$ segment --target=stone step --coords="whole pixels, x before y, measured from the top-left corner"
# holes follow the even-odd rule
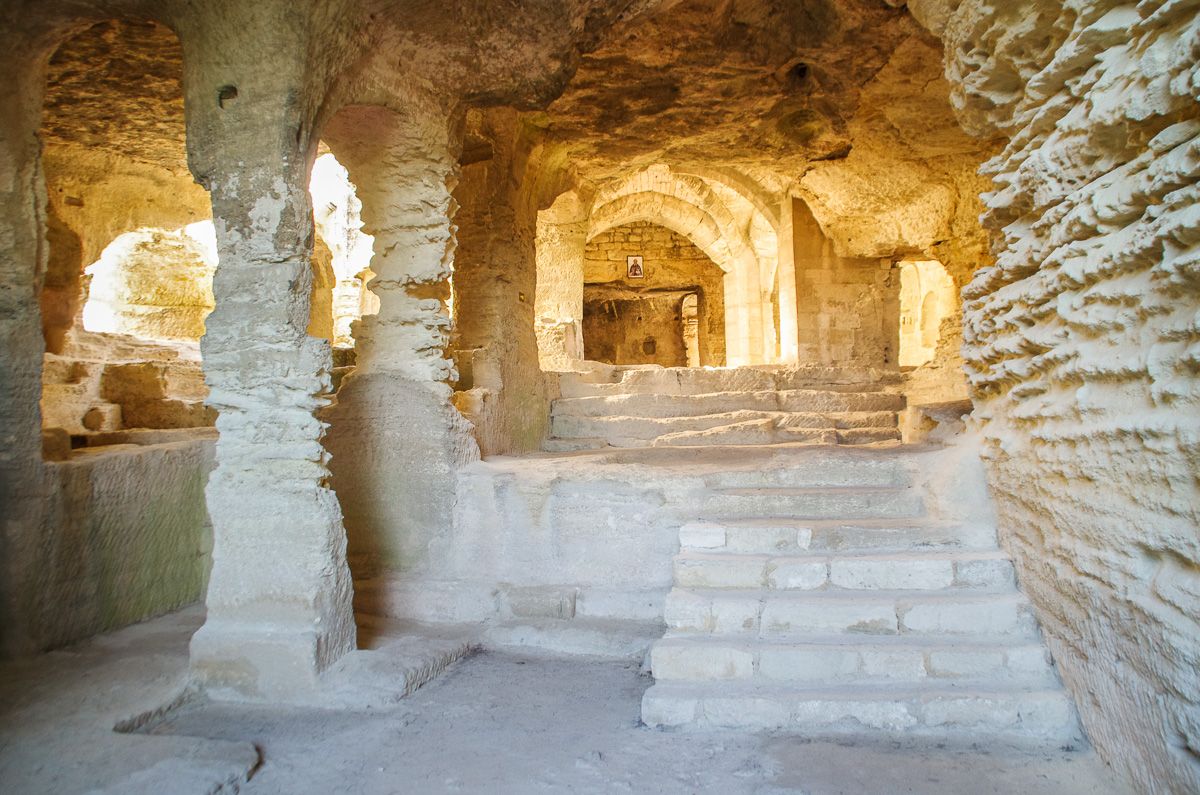
[[[1016,587],[1011,560],[999,550],[972,552],[904,552],[885,554],[797,555],[789,556],[711,552],[683,552],[674,558],[674,584],[683,588],[723,588],[787,590],[812,590],[826,588],[853,590],[931,590],[965,588],[994,591]]]
[[[827,636],[815,635],[795,644],[733,637],[668,636],[654,644],[651,653],[652,674],[657,681],[749,680],[810,683],[894,682],[901,683],[941,682],[962,685],[990,682],[1022,683],[1030,687],[1052,687],[1058,682],[1047,651],[1038,643],[1010,639],[894,636],[875,636],[861,639],[838,635]]]
[[[773,420],[764,419],[743,422],[696,431],[685,431],[666,434],[653,440],[654,447],[755,446],[808,444],[817,445],[861,445],[900,441],[902,434],[898,427],[860,428],[844,430],[829,428],[781,427]]]
[[[883,392],[844,392],[824,390],[786,390],[776,391],[723,392],[691,395],[645,394],[606,395],[572,398],[561,398],[554,401],[552,411],[555,416],[566,416],[599,418],[616,416],[654,418],[676,418],[718,414],[741,411],[810,413],[881,412],[895,412],[905,409],[904,396]]]
[[[1080,742],[1081,736],[1073,704],[1060,688],[1033,689],[996,685],[985,688],[960,688],[936,686],[898,688],[893,684],[801,688],[790,684],[664,682],[653,685],[643,696],[642,719],[648,726],[664,728],[781,730],[812,736],[862,736],[1000,739],[1044,748]]]
[[[689,550],[771,554],[859,551],[884,552],[906,550],[994,549],[996,544],[995,528],[968,526],[925,520],[867,519],[849,522],[843,520],[753,519],[749,520],[698,521],[685,523],[680,529],[681,549]]]
[[[668,629],[679,633],[738,634],[754,637],[804,640],[805,633],[849,633],[863,635],[931,635],[1019,637],[1032,640],[1039,637],[1030,604],[1017,590],[992,595],[968,590],[931,592],[911,591],[859,591],[835,589],[815,592],[673,588],[665,598],[664,617]]]
[[[775,429],[830,430],[887,429],[897,427],[897,416],[895,411],[872,411],[831,413],[807,412],[751,411],[742,410],[721,413],[671,417],[609,416],[597,417],[553,414],[551,424],[551,435],[557,438],[612,438],[653,440],[663,436],[737,426],[752,422]]]
[[[914,518],[924,513],[922,496],[914,489],[901,487],[813,487],[809,488],[755,488],[714,490],[697,503],[694,518],[713,519],[766,519],[784,516],[797,519],[853,519]]]
[[[575,438],[569,439],[547,438],[542,445],[542,451],[549,452],[562,453],[604,449],[609,446],[608,440],[597,438]]]
[[[805,366],[773,366],[706,369],[692,368],[630,367],[599,367],[590,372],[560,373],[558,380],[561,395],[565,398],[630,394],[691,395],[732,392],[795,390],[845,391],[850,392],[877,391],[880,387],[901,384],[905,375],[897,371],[866,368],[809,365]]]
[[[662,622],[577,617],[570,619],[531,618],[513,620],[487,625],[483,635],[485,647],[493,648],[518,649],[542,653],[642,660],[653,643],[663,635]]]
[[[704,476],[705,486],[715,490],[757,488],[789,488],[826,486],[859,487],[907,486],[911,483],[909,471],[904,460],[900,456],[882,455],[876,452],[830,450],[832,451],[813,451],[801,456],[777,456],[753,469],[734,469],[715,472]]]

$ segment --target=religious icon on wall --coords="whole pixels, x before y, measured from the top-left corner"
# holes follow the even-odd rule
[[[644,278],[644,272],[643,257],[640,255],[629,255],[627,258],[627,277],[631,279],[639,279]]]

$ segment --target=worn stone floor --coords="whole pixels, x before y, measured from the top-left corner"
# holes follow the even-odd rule
[[[639,726],[639,698],[651,682],[634,663],[586,658],[551,658],[488,650],[457,663],[439,678],[393,706],[357,711],[197,704],[177,709],[139,734],[116,734],[110,727],[177,694],[186,660],[186,642],[202,615],[194,609],[114,633],[34,661],[0,668],[0,790],[10,793],[144,792],[345,793],[702,793],[1021,793],[1025,795],[1115,795],[1126,791],[1091,750],[1028,753],[1004,748],[954,749],[808,741],[797,737],[658,732]]]

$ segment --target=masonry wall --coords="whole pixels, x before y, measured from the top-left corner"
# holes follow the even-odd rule
[[[695,292],[699,298],[698,331],[701,365],[720,366],[725,365],[725,301],[724,272],[702,251],[685,237],[669,229],[647,222],[635,222],[600,233],[589,240],[584,253],[584,284],[645,292],[662,291]],[[628,279],[626,256],[643,255],[645,277],[641,279]],[[678,328],[664,328],[655,337],[681,336]],[[591,328],[596,331],[603,325],[594,317]],[[585,353],[590,343],[585,324]],[[589,300],[595,303],[600,294],[594,293]],[[669,315],[673,319],[677,312],[671,311]]]
[[[996,264],[980,270],[964,292],[964,357],[986,442],[987,464],[1005,543],[1016,559],[1021,584],[1033,601],[1064,680],[1075,696],[1088,734],[1105,758],[1143,792],[1200,792],[1200,354],[1200,71],[1200,3],[1146,0],[1135,5],[1100,0],[995,2],[968,1],[951,16],[943,34],[954,101],[966,128],[981,135],[1006,134],[1009,146],[984,167],[995,180],[983,221],[996,234]]]
[[[899,270],[886,260],[839,256],[805,203],[795,198],[792,203],[797,306],[798,358],[799,363],[854,364],[892,368],[897,365],[899,338]]]
[[[618,298],[585,290],[583,333],[586,359],[616,365],[655,364],[667,367],[687,367],[687,351],[683,331],[683,295],[676,292],[657,294],[648,293],[638,297]]]

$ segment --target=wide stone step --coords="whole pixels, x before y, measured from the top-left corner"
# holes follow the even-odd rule
[[[887,682],[908,683],[937,682],[963,684],[991,682],[1022,683],[1030,687],[1051,687],[1058,683],[1047,653],[1040,643],[987,638],[964,639],[939,637],[877,636],[863,639],[834,635],[806,637],[803,642],[789,643],[731,637],[668,637],[656,642],[651,652],[652,673],[657,681],[747,681],[817,683]]]
[[[894,412],[902,410],[905,404],[904,396],[882,392],[843,392],[824,390],[786,390],[778,391],[723,392],[692,395],[653,394],[607,395],[559,399],[553,402],[553,415],[599,418],[616,416],[654,418],[676,418],[718,414],[741,411],[814,413],[877,412]]]
[[[939,592],[826,590],[813,592],[674,588],[665,599],[664,618],[668,629],[678,633],[741,634],[749,637],[802,639],[805,634],[998,636],[1032,639],[1039,638],[1029,602],[1018,592],[990,594],[967,591],[943,591]]]
[[[563,373],[559,375],[560,392],[564,398],[631,394],[694,395],[727,392],[744,392],[790,390],[807,390],[861,392],[878,390],[880,386],[899,385],[905,376],[897,371],[859,367],[811,366],[776,366],[709,369],[644,366],[599,368],[588,373]]]
[[[711,519],[745,519],[782,517],[813,519],[844,519],[914,518],[923,514],[924,509],[922,497],[915,489],[897,487],[815,487],[811,488],[774,488],[714,490],[697,504],[694,518]]]
[[[648,726],[683,729],[732,729],[779,730],[813,736],[866,735],[915,737],[1001,739],[1010,742],[1046,747],[1078,742],[1081,737],[1073,704],[1061,689],[1051,688],[1031,690],[1020,687],[959,688],[940,686],[898,688],[893,685],[822,687],[803,688],[785,684],[663,682],[652,686],[643,696],[642,719]]]
[[[893,424],[881,427],[872,427],[845,429],[781,426],[774,420],[762,419],[742,422],[702,430],[668,433],[653,440],[652,445],[658,447],[753,446],[788,445],[804,444],[813,445],[863,445],[899,441],[902,437],[901,431]],[[616,441],[613,446],[621,446]]]
[[[695,432],[740,425],[750,422],[765,423],[776,429],[831,430],[885,429],[896,427],[897,420],[895,411],[865,411],[836,413],[764,411],[739,410],[719,413],[671,417],[611,416],[581,416],[557,414],[552,415],[551,432],[555,438],[611,438],[652,440],[668,435],[689,432]]]
[[[608,440],[596,438],[578,438],[564,439],[550,438],[543,441],[542,450],[548,452],[563,453],[602,449],[609,446]]]
[[[755,468],[722,470],[704,476],[705,487],[715,490],[759,488],[861,487],[907,486],[911,481],[908,467],[903,457],[872,451],[848,450],[810,450],[801,455],[778,455],[759,463]]]
[[[843,520],[751,519],[752,520],[696,521],[685,523],[680,529],[681,549],[688,550],[773,554],[860,551],[882,552],[908,550],[994,549],[996,544],[995,528],[958,525],[922,519],[867,519],[849,522]]]
[[[674,559],[674,584],[683,588],[764,588],[774,590],[812,590],[826,588],[853,590],[930,590],[964,588],[995,591],[1014,588],[1015,582],[1011,561],[999,550],[960,553],[922,552],[879,554],[807,555],[779,556],[735,553],[683,552]]]

